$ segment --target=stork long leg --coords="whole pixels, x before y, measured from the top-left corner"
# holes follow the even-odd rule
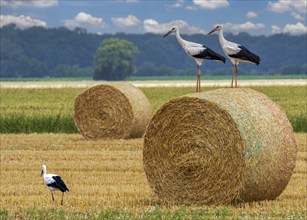
[[[52,196],[52,200],[54,203],[54,196],[52,191],[50,190]]]
[[[63,205],[63,201],[64,193],[63,191],[62,194],[61,205]]]
[[[231,88],[233,88],[233,84],[235,71],[235,65],[232,65],[232,75]]]
[[[55,206],[55,204],[54,196],[52,190],[50,190],[52,198],[52,200]]]
[[[238,65],[237,63],[235,71],[236,75],[236,89],[238,86]]]
[[[196,92],[198,92],[198,79],[199,81],[198,75],[199,71],[198,73],[198,65],[197,68],[197,77],[196,88]]]
[[[201,76],[200,69],[200,65],[197,65],[198,70],[197,73],[197,79],[196,92],[200,92],[201,91],[200,76]]]
[[[198,92],[198,69],[197,71],[197,76],[196,89],[195,91]]]

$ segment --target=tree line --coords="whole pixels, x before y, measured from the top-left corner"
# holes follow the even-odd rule
[[[50,28],[34,27],[24,30],[17,29],[14,25],[9,25],[1,28],[0,43],[1,60],[0,63],[1,77],[93,77],[95,70],[95,58],[97,61],[97,52],[103,41],[110,38],[117,38],[125,40],[132,43],[137,49],[134,62],[136,68],[132,67],[127,67],[135,76],[173,76],[171,75],[184,76],[195,75],[195,62],[183,52],[178,43],[174,37],[164,38],[160,35],[152,34],[148,33],[144,34],[127,34],[123,33],[99,35],[87,32],[86,29],[78,28],[71,30],[63,27],[55,28]],[[247,47],[261,57],[261,64],[258,66],[244,63],[240,64],[240,73],[245,74],[306,74],[307,70],[306,62],[307,58],[306,46],[307,42],[307,35],[293,36],[285,34],[279,34],[267,36],[252,36],[246,33],[241,33],[237,35],[229,34],[225,37],[231,41],[237,42]],[[224,55],[220,47],[217,35],[209,36],[198,34],[192,35],[181,35],[184,39],[203,44],[221,54]],[[202,73],[212,75],[228,75],[231,67],[230,61],[228,59],[225,64],[213,61],[205,61],[202,66]]]

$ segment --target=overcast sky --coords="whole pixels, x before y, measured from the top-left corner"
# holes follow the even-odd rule
[[[306,20],[307,12],[307,0],[273,0],[269,1],[259,0],[177,0],[169,1],[153,0],[151,1],[145,0],[35,0],[0,0],[1,10],[0,27],[13,23],[22,30],[34,26],[41,26],[47,28],[64,26],[70,29],[77,27],[85,28],[90,32],[99,34],[108,33],[124,32],[129,33],[153,33],[162,34],[175,25],[179,26],[181,33],[191,34],[198,33],[206,33],[212,29],[215,24],[223,25],[225,32],[230,32],[235,33],[242,32],[246,32],[252,35],[269,35],[277,33],[288,33],[292,35],[307,34]]]

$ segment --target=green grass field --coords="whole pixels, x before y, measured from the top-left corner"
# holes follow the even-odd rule
[[[7,89],[1,88],[0,99],[1,97],[0,109],[1,113],[0,118],[0,133],[76,133],[78,132],[74,123],[73,114],[74,99],[83,89],[78,88],[44,89]],[[286,113],[293,127],[295,132],[307,132],[306,86],[267,86],[265,87],[249,87],[265,94],[280,106],[282,110]],[[181,88],[171,87],[173,88],[166,88],[142,88],[145,94],[148,98],[154,110],[155,111],[167,101],[174,97],[194,92],[194,88],[187,87]],[[218,89],[215,87],[206,87],[204,90]]]

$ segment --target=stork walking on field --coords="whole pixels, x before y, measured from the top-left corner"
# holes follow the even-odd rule
[[[224,38],[223,33],[223,27],[221,26],[216,26],[213,30],[208,33],[208,35],[216,31],[218,32],[219,40],[221,46],[226,56],[228,56],[232,63],[232,78],[231,87],[233,87],[233,82],[235,79],[235,87],[237,87],[237,78],[238,66],[239,62],[244,62],[253,63],[259,65],[260,63],[260,57],[250,51],[245,47],[239,44],[228,41]]]
[[[42,171],[41,175],[43,178],[44,182],[48,187],[50,191],[52,196],[52,200],[54,201],[53,191],[58,190],[60,190],[62,193],[61,205],[63,205],[63,202],[64,192],[69,191],[69,190],[60,176],[55,174],[47,174],[46,171],[46,165],[42,165]]]
[[[214,60],[216,60],[221,61],[225,63],[226,59],[225,58],[204,45],[188,41],[182,39],[179,33],[179,30],[177,26],[173,26],[163,37],[165,37],[174,32],[178,41],[178,42],[183,49],[188,55],[194,59],[197,65],[198,70],[197,73],[197,77],[196,92],[200,92],[201,90],[200,77],[201,76],[200,69],[203,59]]]

